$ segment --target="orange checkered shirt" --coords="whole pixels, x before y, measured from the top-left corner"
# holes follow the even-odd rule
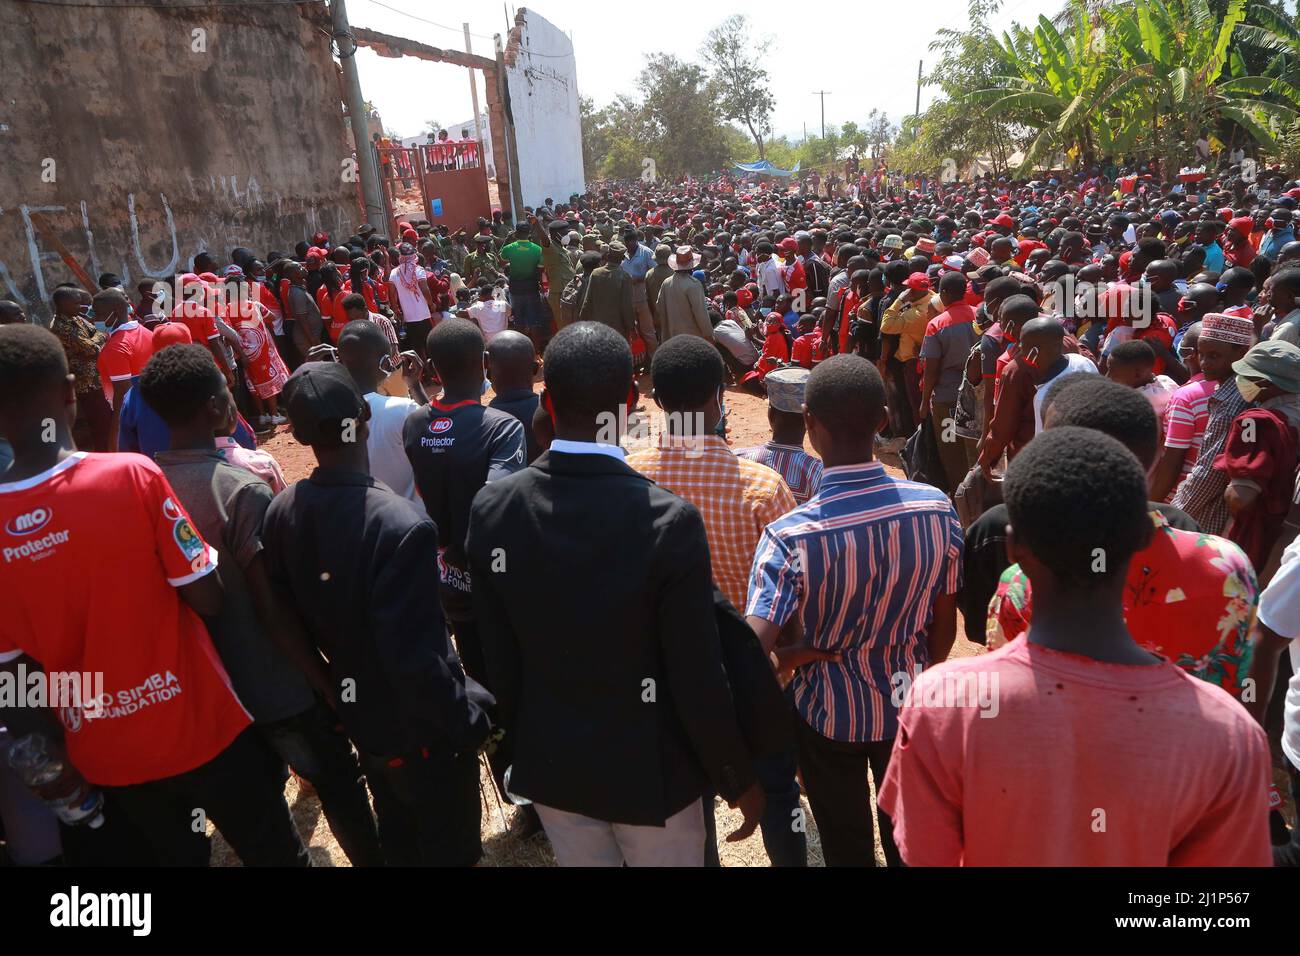
[[[737,457],[721,437],[712,435],[685,439],[662,435],[656,447],[630,452],[626,463],[664,488],[692,503],[700,513],[705,525],[714,582],[743,614],[752,566],[762,532],[767,525],[797,506],[793,494],[779,473],[762,464]]]

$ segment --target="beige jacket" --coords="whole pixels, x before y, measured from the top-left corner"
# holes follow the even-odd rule
[[[712,326],[708,314],[706,296],[703,285],[689,273],[678,271],[663,282],[657,298],[655,312],[662,331],[662,340],[666,341],[676,335],[693,334],[712,342]]]

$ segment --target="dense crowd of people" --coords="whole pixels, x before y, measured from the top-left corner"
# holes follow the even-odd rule
[[[48,323],[0,301],[0,495],[6,611],[0,626],[0,676],[96,674],[98,692],[33,707],[0,695],[0,814],[11,861],[206,864],[211,822],[245,864],[305,865],[309,859],[284,797],[288,771],[316,794],[331,831],[353,865],[472,865],[480,859],[483,800],[511,806],[512,840],[547,838],[560,865],[717,865],[716,800],[740,811],[732,842],[758,831],[773,866],[807,865],[809,806],[827,865],[923,865],[1297,865],[1300,836],[1282,810],[1300,791],[1300,249],[1293,225],[1300,182],[1227,160],[1215,171],[1162,181],[1155,165],[1129,161],[1017,180],[916,183],[866,173],[850,191],[785,179],[594,183],[585,194],[479,220],[474,234],[421,220],[300,241],[293,251],[200,253],[188,272],[125,288],[117,276],[54,288]],[[734,449],[727,434],[728,392],[765,398],[772,440]],[[312,474],[291,484],[260,442],[283,426],[316,457]],[[977,652],[952,659],[960,624]],[[901,452],[906,480],[879,460]]]

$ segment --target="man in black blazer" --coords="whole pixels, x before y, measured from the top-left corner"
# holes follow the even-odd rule
[[[617,442],[632,392],[633,357],[625,339],[604,325],[582,321],[561,330],[546,349],[544,405],[553,417],[556,437],[549,450],[523,471],[483,487],[473,502],[467,548],[483,649],[502,724],[516,740],[508,790],[535,803],[560,865],[703,865],[705,832],[700,796],[714,790],[744,814],[744,824],[729,840],[745,839],[756,827],[764,804],[728,686],[714,613],[709,556],[703,523],[696,508],[630,469]]]

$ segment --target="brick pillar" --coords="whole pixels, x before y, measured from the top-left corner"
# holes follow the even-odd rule
[[[510,174],[506,148],[507,127],[504,106],[499,93],[497,71],[484,70],[488,122],[491,131],[492,151],[499,197],[503,209],[508,209],[511,192]]]

